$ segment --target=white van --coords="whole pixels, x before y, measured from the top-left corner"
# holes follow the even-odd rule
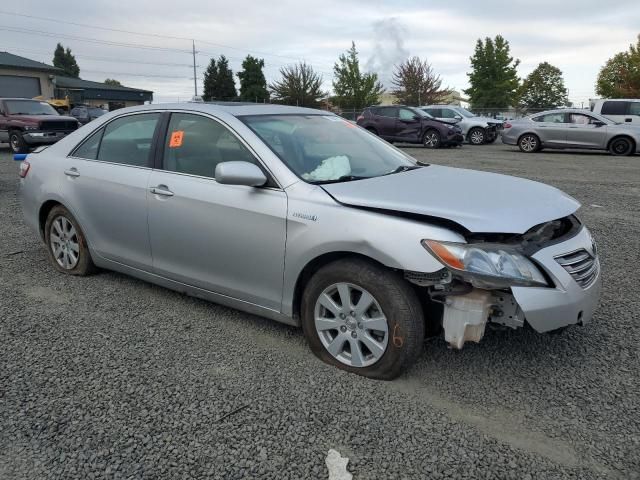
[[[591,110],[595,113],[600,114],[616,122],[625,123],[630,123],[640,125],[640,99],[598,99],[591,102]]]

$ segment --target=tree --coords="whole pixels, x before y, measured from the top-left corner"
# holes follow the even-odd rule
[[[397,98],[396,103],[415,106],[438,103],[443,101],[453,92],[448,89],[441,89],[442,82],[439,75],[435,74],[432,68],[426,60],[422,61],[419,57],[415,56],[395,66],[392,78],[392,83],[395,88],[390,92]]]
[[[230,101],[237,99],[237,93],[233,77],[233,73],[228,65],[228,61],[224,55],[221,55],[217,62],[212,58],[207,69],[204,74],[204,84],[203,99],[207,101],[215,100]]]
[[[59,43],[58,43],[54,52],[53,64],[54,66],[63,70],[66,76],[78,78],[80,70],[75,58],[72,53],[68,46],[65,51],[64,47]]]
[[[103,83],[107,85],[116,86],[122,86],[121,82],[115,79],[107,78]]]
[[[561,70],[547,62],[542,62],[527,77],[518,91],[519,105],[527,109],[537,109],[554,108],[562,106],[569,106],[568,93],[564,83]]]
[[[517,74],[517,67],[520,61],[510,56],[510,47],[508,41],[498,34],[493,41],[489,36],[483,41],[479,38],[476,44],[474,55],[470,58],[472,71],[468,73],[470,88],[463,91],[468,95],[472,108],[491,108],[502,109],[513,105],[517,98],[517,92],[519,85],[519,80]]]
[[[267,88],[266,80],[263,72],[264,64],[264,60],[252,57],[248,54],[242,64],[242,71],[236,73],[240,80],[240,98],[245,101],[251,101],[260,102],[269,100],[269,95]]]
[[[360,69],[358,55],[354,42],[352,42],[352,47],[344,54],[340,55],[339,59],[334,65],[334,76],[333,87],[335,94],[334,98],[337,105],[344,109],[361,109],[369,105],[374,105],[380,103],[379,97],[384,91],[383,85],[378,81],[378,75],[374,73],[362,73]]]
[[[269,87],[276,102],[291,105],[295,105],[303,107],[318,107],[322,98],[325,94],[321,89],[323,80],[321,75],[315,73],[312,66],[300,61],[299,64],[292,66],[284,66],[280,70],[281,79],[271,84]]]
[[[215,86],[217,79],[218,74],[218,70],[216,62],[214,58],[211,58],[208,67],[204,73],[203,88],[203,92],[202,97],[204,101],[210,101],[214,98],[215,90]]]
[[[636,45],[631,44],[627,52],[621,52],[609,59],[601,69],[598,75],[596,85],[596,93],[601,96],[607,98],[636,98],[640,97],[640,35],[638,35],[638,40]]]

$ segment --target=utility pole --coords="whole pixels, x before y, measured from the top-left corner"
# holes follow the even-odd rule
[[[193,66],[194,86],[194,96],[198,96],[197,85],[196,62],[196,57],[195,42],[196,41],[192,40],[192,44],[193,62]]]

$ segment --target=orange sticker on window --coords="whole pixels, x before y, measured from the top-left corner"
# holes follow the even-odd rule
[[[173,131],[171,134],[169,145],[170,148],[177,148],[182,146],[184,134],[184,131]]]

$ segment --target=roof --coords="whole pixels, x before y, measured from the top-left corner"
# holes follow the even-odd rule
[[[302,114],[311,115],[329,115],[334,116],[333,112],[309,108],[272,104],[229,102],[212,103],[196,102],[183,102],[181,103],[167,103],[143,105],[118,110],[118,112],[128,111],[132,112],[144,110],[188,110],[198,112],[211,113],[224,112],[233,116],[266,115]]]
[[[6,67],[24,70],[41,71],[55,73],[60,73],[62,70],[56,67],[12,54],[5,51],[0,51],[0,67]]]
[[[132,88],[123,86],[111,85],[100,82],[90,81],[72,77],[60,76],[56,76],[56,86],[59,88],[84,89],[95,89],[117,91],[139,92],[152,93],[151,91],[147,90]]]

